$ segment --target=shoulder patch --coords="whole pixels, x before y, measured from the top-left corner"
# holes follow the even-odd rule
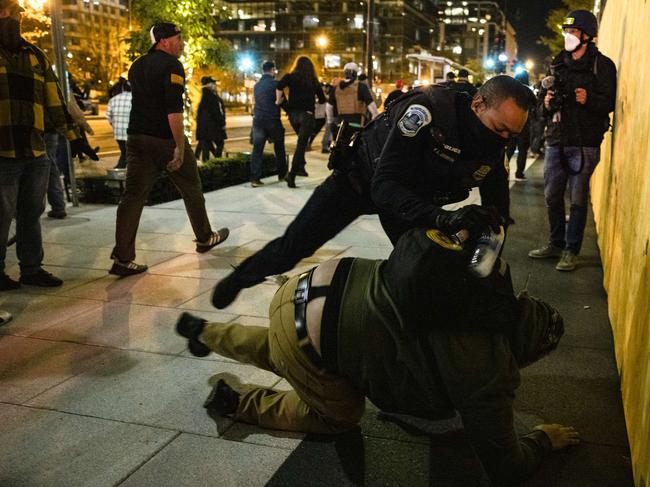
[[[182,76],[175,73],[171,73],[170,78],[171,83],[173,84],[177,84],[183,86],[184,86],[184,79]]]
[[[420,129],[431,123],[432,119],[430,111],[425,106],[418,104],[413,104],[408,107],[405,113],[398,122],[397,125],[402,134],[407,137],[412,137],[416,136]]]

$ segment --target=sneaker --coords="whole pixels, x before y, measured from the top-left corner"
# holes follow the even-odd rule
[[[210,349],[198,339],[203,331],[206,322],[207,321],[183,311],[176,325],[176,332],[180,335],[188,339],[188,347],[193,356],[204,357],[210,354]]]
[[[7,274],[3,273],[0,276],[0,291],[5,291],[19,289],[21,286],[20,282],[11,279]]]
[[[205,242],[200,242],[196,241],[196,252],[200,253],[204,253],[210,250],[214,247],[222,243],[228,238],[229,234],[229,229],[225,227],[218,230],[217,232],[213,232],[209,238]]]
[[[37,286],[42,287],[58,287],[62,285],[63,281],[57,277],[48,272],[43,269],[39,269],[35,274],[25,275],[21,275],[20,280],[21,284]]]
[[[114,259],[113,265],[109,271],[109,274],[115,275],[123,277],[139,274],[144,272],[148,269],[148,265],[138,264],[133,261],[128,261],[124,262]]]
[[[295,175],[291,174],[288,174],[285,179],[289,188],[296,188],[295,179]]]
[[[517,175],[516,173],[515,177],[515,181],[518,182],[526,182],[527,180],[526,176],[523,174]]]
[[[223,309],[230,305],[235,299],[242,288],[237,279],[232,272],[230,275],[218,282],[214,289],[212,297],[212,304],[218,309]]]
[[[562,249],[559,248],[551,244],[545,246],[538,249],[531,250],[527,255],[532,258],[541,259],[555,257],[559,257],[562,253]]]
[[[279,172],[278,177],[278,181],[282,182],[283,181],[286,179],[287,174],[286,172],[281,174]]]
[[[258,179],[256,180],[252,180],[251,182],[251,186],[254,188],[262,186],[264,186],[265,183]]]
[[[235,413],[239,405],[240,395],[226,383],[223,379],[220,379],[215,385],[204,403],[204,408],[222,415],[227,415]]]
[[[299,176],[308,177],[309,175],[304,168],[295,172],[295,175]]]
[[[64,219],[68,216],[64,209],[60,211],[52,210],[47,213],[48,218],[60,219]]]
[[[569,250],[563,251],[560,259],[555,268],[559,271],[571,271],[575,270],[577,263],[578,257],[573,251]]]

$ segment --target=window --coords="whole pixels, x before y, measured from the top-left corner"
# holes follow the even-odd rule
[[[318,17],[312,15],[308,15],[303,17],[303,28],[307,29],[312,28],[317,28],[319,27],[319,23],[320,21]]]

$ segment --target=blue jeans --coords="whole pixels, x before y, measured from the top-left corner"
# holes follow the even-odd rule
[[[60,135],[56,132],[45,132],[44,138],[47,154],[51,161],[50,173],[47,194],[47,200],[51,207],[52,211],[59,212],[65,212],[66,208],[65,194],[61,179],[61,174],[56,162],[57,158],[57,151],[59,144],[59,139]]]
[[[262,159],[264,146],[267,139],[273,141],[277,169],[279,177],[285,177],[287,170],[286,156],[284,138],[285,131],[280,120],[254,120],[252,137],[253,141],[253,149],[251,161],[251,171],[250,180],[259,180],[262,176]]]
[[[0,272],[4,272],[9,229],[12,218],[16,217],[16,250],[22,276],[34,274],[42,267],[43,252],[40,219],[45,207],[45,196],[47,191],[51,162],[47,155],[32,159],[16,159],[0,158]]]
[[[581,158],[581,151],[584,155],[584,164],[581,172],[576,175],[570,175],[560,160],[560,147],[547,145],[544,166],[545,198],[548,214],[550,229],[550,243],[557,247],[568,250],[578,254],[582,244],[588,209],[590,179],[600,159],[600,147],[564,147],[564,152],[568,166],[575,172],[580,168]],[[569,188],[570,206],[570,214],[568,224],[566,224],[564,195],[568,184]]]

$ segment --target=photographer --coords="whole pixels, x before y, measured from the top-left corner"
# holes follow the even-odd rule
[[[597,35],[598,25],[595,16],[589,11],[577,10],[570,13],[562,25],[566,48],[552,61],[551,75],[543,80],[540,96],[547,121],[547,144],[544,169],[545,195],[550,227],[549,244],[529,252],[529,258],[540,258],[561,257],[555,268],[560,271],[571,271],[575,269],[586,223],[590,178],[600,158],[600,145],[609,125],[609,113],[614,110],[616,94],[616,67],[610,59],[599,52],[593,41]],[[571,203],[569,220],[566,225],[564,197],[568,181]]]

